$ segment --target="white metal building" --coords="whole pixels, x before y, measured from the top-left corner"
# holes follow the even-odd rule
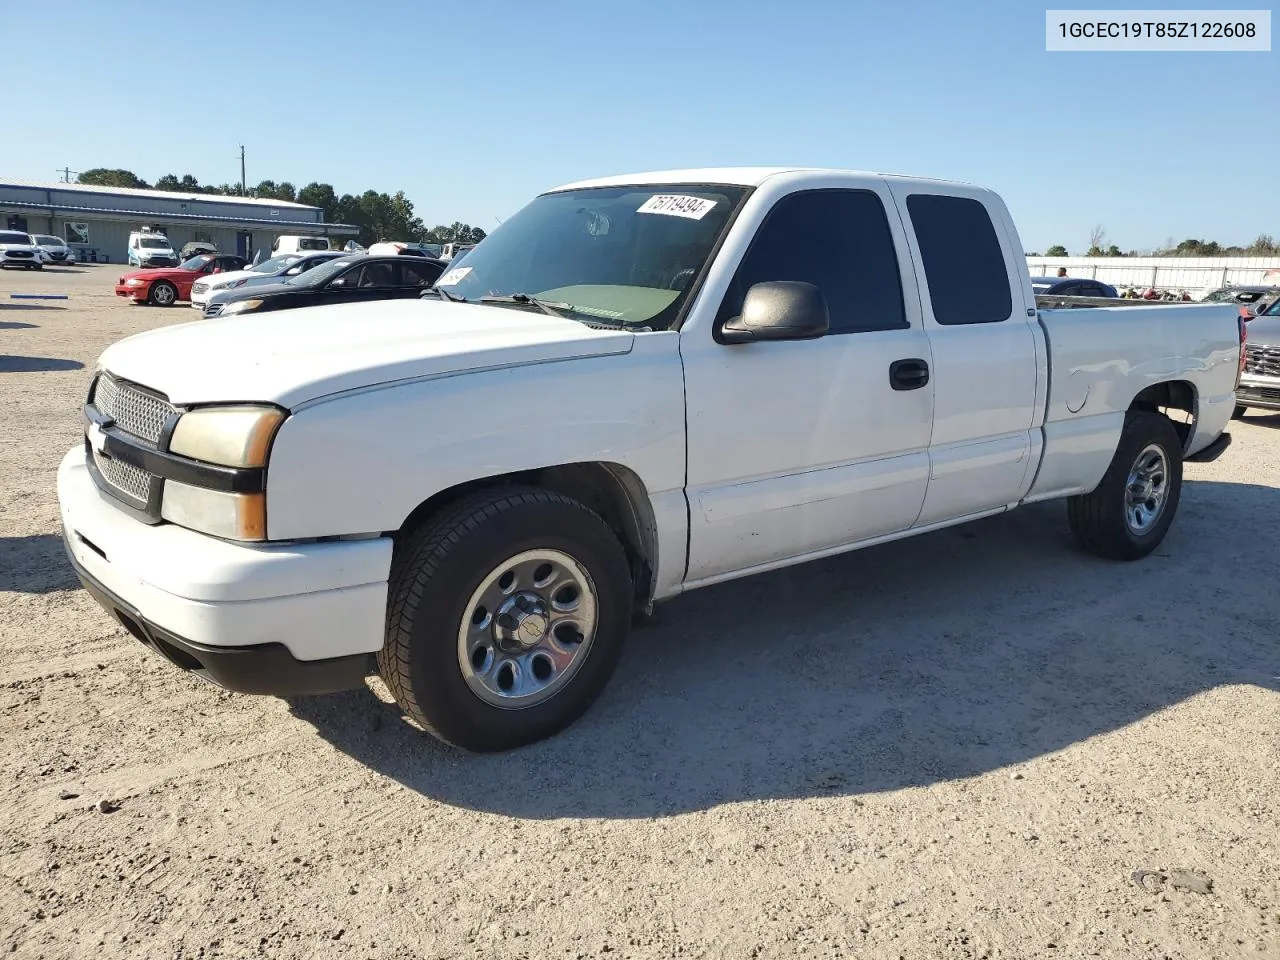
[[[120,263],[126,262],[128,235],[145,226],[166,235],[176,250],[192,240],[213,243],[219,251],[251,258],[260,248],[266,257],[276,236],[294,234],[338,237],[342,242],[359,234],[357,226],[324,222],[321,208],[282,201],[231,196],[0,179],[0,228],[59,236],[76,248],[83,259]]]
[[[1066,267],[1069,276],[1090,279],[1096,279],[1120,288],[1129,286],[1188,291],[1193,296],[1197,297],[1229,285],[1280,285],[1280,257],[1225,257],[1209,258],[1187,257],[1059,257],[1026,256],[1028,268],[1032,276],[1055,276],[1059,267]]]

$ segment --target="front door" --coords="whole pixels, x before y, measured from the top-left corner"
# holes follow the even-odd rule
[[[925,498],[929,472],[928,451],[934,396],[932,381],[891,376],[906,360],[927,371],[931,360],[902,230],[884,181],[861,177],[857,188],[810,190],[781,196],[764,218],[720,306],[717,323],[739,314],[746,290],[764,280],[797,280],[816,284],[825,296],[830,316],[830,334],[813,341],[720,345],[704,330],[681,333],[686,382],[690,545],[687,582],[702,582],[904,530],[914,524]]]

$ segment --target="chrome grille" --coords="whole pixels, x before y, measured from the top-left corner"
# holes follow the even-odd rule
[[[209,302],[206,306],[203,312],[204,317],[215,317],[221,315],[225,304]]]
[[[1274,346],[1258,344],[1248,344],[1246,348],[1246,357],[1245,372],[1263,376],[1280,377],[1280,346]]]
[[[106,373],[99,377],[94,391],[93,404],[100,412],[114,420],[117,426],[124,431],[153,444],[158,443],[166,422],[176,411],[171,405],[159,398],[143,392],[126,383],[119,382]]]
[[[152,474],[131,464],[104,456],[93,450],[94,463],[102,477],[112,486],[142,506],[147,505]]]

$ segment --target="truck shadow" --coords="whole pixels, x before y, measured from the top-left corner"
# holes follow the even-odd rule
[[[1280,606],[1268,576],[1237,575],[1280,543],[1280,489],[1250,485],[1188,481],[1177,525],[1159,551],[1140,564],[1117,564],[1084,555],[1071,545],[1061,504],[1033,506],[990,520],[689,594],[662,609],[661,624],[635,633],[616,675],[595,708],[559,737],[500,756],[478,756],[447,749],[403,720],[399,710],[368,691],[291,701],[291,709],[340,750],[423,795],[460,807],[531,818],[666,816],[733,802],[884,791],[967,777],[1041,758],[1088,738],[1113,731],[1216,686],[1245,683],[1280,691],[1274,625]]]
[[[83,369],[84,363],[73,360],[56,358],[0,355],[0,373],[22,373],[70,371]]]
[[[1280,412],[1252,408],[1246,415],[1243,422],[1258,426],[1274,429],[1280,427]]]
[[[77,588],[80,584],[68,561],[61,535],[40,534],[28,536],[0,537],[0,592],[42,594]]]

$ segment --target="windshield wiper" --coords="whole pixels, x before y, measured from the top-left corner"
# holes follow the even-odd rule
[[[559,302],[555,303],[542,300],[524,293],[516,293],[509,295],[489,295],[479,298],[479,303],[510,303],[535,306],[545,314],[564,319],[568,318],[564,311],[573,312],[575,309],[572,304]]]
[[[459,302],[464,303],[468,302],[465,297],[451,293],[442,287],[435,285],[423,291],[420,297],[429,294],[435,294],[443,300],[450,302]]]

